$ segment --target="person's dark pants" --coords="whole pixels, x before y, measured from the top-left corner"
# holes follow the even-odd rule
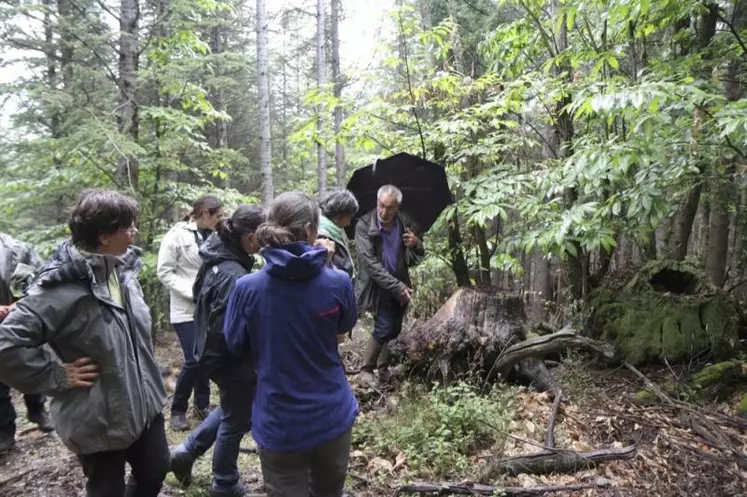
[[[303,452],[282,453],[272,452],[260,448],[259,452],[266,493],[270,497],[340,497],[343,492],[349,460],[352,428],[339,438],[319,447]]]
[[[16,417],[16,412],[13,405],[11,395],[11,388],[4,383],[0,383],[0,432],[11,435],[15,435],[16,427],[15,421]],[[41,415],[45,408],[45,397],[41,394],[27,394],[23,396],[29,416]]]
[[[388,295],[384,295],[379,300],[378,306],[374,318],[374,322],[373,337],[382,344],[388,342],[397,338],[401,334],[406,308],[406,306],[401,304],[399,300]]]
[[[194,354],[196,327],[194,322],[186,322],[173,324],[179,340],[184,356],[184,363],[177,381],[171,407],[172,413],[187,413],[190,395],[194,392],[194,406],[201,410],[205,410],[209,407],[210,397],[210,386],[208,377],[202,370],[199,363]]]
[[[128,448],[123,450],[102,452],[77,456],[88,479],[86,486],[88,497],[157,497],[169,470],[170,460],[163,415],[159,414],[148,426],[137,440]],[[130,463],[132,472],[125,488],[125,463]]]
[[[216,409],[188,436],[183,445],[194,460],[203,454],[215,443],[212,468],[213,482],[212,487],[214,492],[224,492],[229,494],[239,482],[239,474],[237,464],[241,440],[251,427],[251,412],[256,379],[250,367],[245,363],[227,358],[222,366],[211,364],[203,364],[203,368],[210,371],[210,377],[219,385],[220,399],[220,407]]]

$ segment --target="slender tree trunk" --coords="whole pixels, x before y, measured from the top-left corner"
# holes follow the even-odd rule
[[[461,37],[459,32],[457,2],[456,0],[449,0],[447,5],[448,11],[448,15],[457,26],[452,36],[453,53],[453,57],[456,71],[463,74],[465,69],[463,62],[463,57]]]
[[[711,177],[713,196],[709,227],[710,232],[706,262],[706,272],[716,286],[724,286],[726,275],[730,221],[729,204],[735,200],[736,190],[734,186],[735,158],[724,158],[720,166]],[[724,85],[724,92],[728,100],[734,102],[744,97],[744,89],[740,82],[740,65],[733,61],[727,69]],[[736,1],[731,23],[738,32],[742,32],[747,22],[747,1]]]
[[[257,0],[257,10],[256,14],[257,22],[257,53],[259,77],[259,131],[260,147],[259,154],[262,179],[262,203],[266,208],[272,202],[274,195],[271,155],[271,133],[270,112],[269,63],[268,32],[268,21],[266,17],[266,0]]]
[[[421,26],[424,31],[430,31],[432,28],[431,0],[419,0],[418,4],[421,21]],[[428,50],[427,55],[430,68],[434,68],[436,64],[435,50]]]
[[[570,153],[574,135],[574,128],[571,114],[567,110],[571,100],[570,95],[566,95],[555,106],[555,114],[554,132],[557,136],[554,143],[558,144],[554,152],[561,158],[567,157]],[[583,298],[588,288],[588,261],[587,256],[577,242],[569,242],[575,245],[576,256],[568,255],[566,265],[570,286],[571,298],[576,299]],[[568,47],[568,38],[566,16],[562,0],[551,0],[551,16],[556,27],[556,32],[554,38],[556,57],[560,56]],[[578,195],[574,188],[567,188],[563,195],[564,203],[567,208],[571,208],[578,199]],[[565,74],[566,79],[570,79],[571,67],[566,63],[554,68],[556,74]]]
[[[316,50],[317,88],[320,93],[324,90],[326,76],[325,47],[325,4],[324,0],[317,0],[317,29]],[[326,153],[323,136],[324,132],[323,126],[324,122],[322,116],[324,109],[324,105],[320,104],[317,107],[317,151],[318,173],[318,191],[319,195],[323,194],[326,190],[327,184],[327,174]]]
[[[336,101],[334,112],[334,120],[333,129],[335,137],[335,162],[337,186],[341,188],[344,186],[346,172],[345,151],[343,143],[340,134],[343,117],[343,111],[341,103],[342,91],[344,82],[340,66],[340,52],[339,21],[341,6],[341,0],[331,0],[331,22],[330,26],[332,49],[332,59],[331,64],[333,84],[333,95]]]
[[[119,115],[119,131],[134,141],[138,140],[139,124],[136,96],[139,55],[138,39],[139,7],[138,0],[121,0],[120,5],[119,79],[120,96]],[[136,192],[138,181],[138,164],[135,157],[121,151],[117,164],[117,177],[122,186],[128,187]]]
[[[681,204],[675,219],[669,246],[670,258],[680,261],[684,260],[687,255],[688,246],[703,187],[702,181],[698,181],[685,198]],[[718,6],[714,4],[707,4],[707,10],[700,15],[696,28],[696,46],[699,51],[705,51],[715,34],[718,11]],[[704,118],[702,111],[696,109],[693,120],[693,140],[697,146],[697,135]],[[682,52],[686,53],[686,47],[682,47]]]

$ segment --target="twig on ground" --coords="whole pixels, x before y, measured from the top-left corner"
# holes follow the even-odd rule
[[[534,496],[554,492],[569,492],[597,488],[603,488],[607,485],[593,484],[563,485],[551,486],[527,487],[498,487],[469,483],[430,483],[424,482],[400,486],[395,495],[399,495],[405,493],[433,493],[443,495],[455,494],[468,495],[485,495],[489,496],[498,495],[504,495],[514,497]]]

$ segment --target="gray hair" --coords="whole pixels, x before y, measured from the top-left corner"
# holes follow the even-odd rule
[[[401,190],[394,185],[388,184],[383,186],[379,188],[377,195],[377,200],[384,196],[394,196],[399,204],[402,202],[403,194]]]
[[[348,189],[334,189],[323,195],[319,202],[322,214],[329,219],[334,219],[345,216],[353,216],[359,211],[359,205],[354,195]]]
[[[306,230],[308,226],[318,230],[320,213],[318,204],[308,196],[300,192],[293,191],[284,193],[275,198],[268,210],[266,222],[259,226],[255,234],[255,239],[260,247],[275,247],[300,241],[307,241],[308,235]]]

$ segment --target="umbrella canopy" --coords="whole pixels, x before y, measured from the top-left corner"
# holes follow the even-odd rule
[[[381,186],[389,184],[397,186],[403,192],[403,199],[399,209],[410,215],[417,224],[418,231],[421,235],[430,228],[442,212],[453,200],[449,187],[445,170],[442,166],[411,154],[401,153],[376,162],[372,165],[356,170],[346,187],[355,195],[359,203],[358,218],[376,207],[378,190]],[[355,220],[348,229],[349,236],[353,236]]]

